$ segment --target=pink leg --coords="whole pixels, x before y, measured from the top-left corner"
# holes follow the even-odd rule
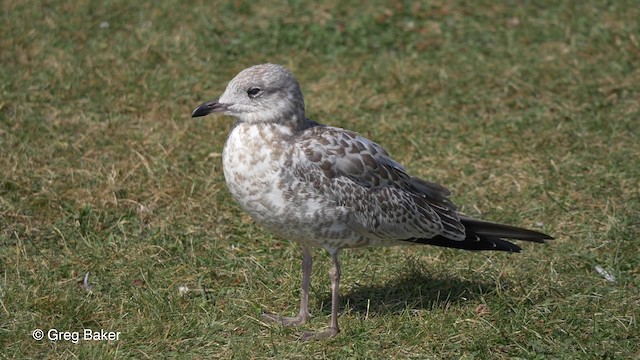
[[[280,323],[286,326],[298,326],[304,324],[310,318],[309,307],[309,293],[312,265],[312,259],[310,251],[306,246],[302,245],[303,260],[302,261],[302,270],[303,274],[302,278],[301,295],[300,308],[298,316],[294,317],[285,317],[273,314],[263,314],[263,318],[269,321]]]
[[[333,264],[330,272],[332,300],[331,313],[331,320],[328,328],[320,332],[314,333],[306,333],[302,336],[302,340],[305,341],[313,339],[316,340],[324,339],[332,337],[338,334],[339,330],[338,322],[339,302],[339,283],[341,271],[338,255],[339,255],[339,250],[330,251]]]

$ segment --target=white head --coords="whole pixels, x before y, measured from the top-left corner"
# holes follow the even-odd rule
[[[272,64],[262,64],[253,66],[243,70],[231,80],[220,98],[201,104],[192,112],[192,117],[204,116],[214,112],[220,112],[227,115],[233,116],[242,122],[257,123],[286,123],[292,121],[296,123],[304,120],[304,101],[300,87],[293,74],[283,66]]]

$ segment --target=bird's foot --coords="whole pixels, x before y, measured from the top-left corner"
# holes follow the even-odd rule
[[[304,324],[309,319],[309,315],[303,316],[305,315],[301,315],[294,317],[286,317],[274,314],[264,313],[263,312],[262,317],[267,321],[280,324],[284,326],[299,326]]]
[[[339,329],[335,327],[329,327],[324,330],[319,332],[305,332],[301,337],[301,341],[318,340],[322,340],[327,339],[333,337],[337,335],[339,331]]]

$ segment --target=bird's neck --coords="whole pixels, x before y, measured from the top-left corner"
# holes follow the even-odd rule
[[[238,123],[246,123],[254,125],[276,125],[279,127],[289,128],[294,133],[308,128],[313,126],[312,121],[306,118],[303,111],[301,112],[293,112],[282,114],[272,114],[264,113],[260,114],[260,117],[250,116],[238,117]],[[267,116],[272,115],[274,116]]]

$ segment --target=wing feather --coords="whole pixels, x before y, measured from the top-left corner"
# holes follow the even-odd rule
[[[398,163],[379,145],[354,132],[327,126],[316,126],[303,132],[296,140],[300,156],[307,157],[302,168],[294,169],[295,175],[315,185],[316,189],[332,199],[338,205],[351,209],[351,227],[366,236],[374,238],[387,239],[428,238],[439,236],[458,241],[465,240],[465,229],[460,220],[455,206],[449,199],[449,190],[440,185],[409,176],[404,168]],[[323,177],[324,181],[317,181],[318,177]]]

